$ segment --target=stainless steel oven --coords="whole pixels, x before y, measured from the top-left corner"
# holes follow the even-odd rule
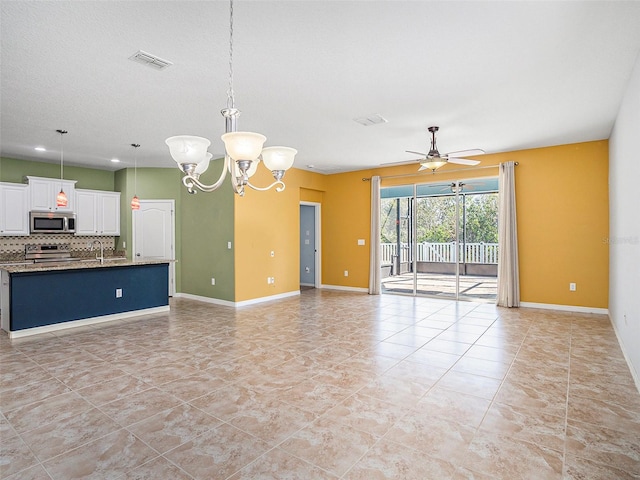
[[[30,233],[75,233],[75,214],[67,212],[30,211]]]

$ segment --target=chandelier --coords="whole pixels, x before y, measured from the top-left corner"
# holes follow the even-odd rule
[[[228,172],[235,193],[243,197],[246,186],[262,192],[275,187],[279,193],[286,188],[282,179],[285,173],[293,164],[297,150],[287,147],[278,146],[263,148],[266,137],[258,133],[237,131],[237,119],[241,112],[235,107],[233,84],[233,0],[230,1],[229,70],[229,88],[227,92],[227,106],[220,111],[225,120],[225,133],[221,137],[225,147],[224,165],[218,181],[210,185],[203,184],[198,178],[207,170],[212,154],[206,152],[211,143],[208,139],[196,136],[181,135],[168,138],[165,141],[169,148],[171,155],[185,175],[181,180],[190,193],[197,193],[197,191],[212,192],[222,185]],[[271,172],[275,180],[271,185],[260,187],[253,185],[249,180],[257,171],[260,161]]]

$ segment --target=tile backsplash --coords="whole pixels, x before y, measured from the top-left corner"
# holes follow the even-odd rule
[[[25,245],[30,244],[70,244],[72,253],[77,252],[81,257],[83,252],[89,252],[90,248],[89,244],[94,240],[100,240],[104,245],[105,250],[113,251],[115,248],[115,237],[109,236],[78,236],[63,234],[37,234],[28,236],[10,236],[0,237],[0,256],[5,256],[24,255],[25,251]]]

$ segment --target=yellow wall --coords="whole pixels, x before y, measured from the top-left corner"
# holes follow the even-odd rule
[[[274,188],[266,192],[258,192],[247,188],[244,197],[235,196],[235,218],[234,235],[236,240],[235,251],[235,301],[238,302],[290,292],[299,290],[299,263],[300,259],[299,240],[299,203],[302,197],[301,186],[305,186],[306,201],[322,200],[322,192],[326,176],[291,168],[285,176],[286,189],[282,192],[276,192]],[[259,186],[265,186],[273,183],[273,176],[261,166],[251,182]],[[275,284],[269,285],[266,277],[275,277]],[[271,250],[275,254],[271,258]]]
[[[605,240],[608,235],[609,222],[608,205],[608,140],[529,150],[493,156],[500,162],[510,158],[520,163],[516,170],[516,193],[520,263],[521,299],[525,302],[608,308],[608,246]],[[578,288],[575,292],[569,292],[569,282],[575,282]]]
[[[327,176],[327,188],[322,207],[322,285],[329,285],[362,288],[368,288],[370,235],[370,182],[363,182],[361,178],[371,176],[367,170]],[[365,239],[365,245],[361,246],[357,244],[358,239]],[[348,277],[343,276],[346,269]]]
[[[608,304],[608,247],[605,241],[608,234],[608,140],[481,156],[483,167],[511,160],[519,162],[516,172],[516,191],[520,261],[521,299],[525,302],[606,308]],[[372,175],[388,176],[415,173],[416,164],[324,176],[296,169],[287,172],[285,193],[248,191],[244,198],[236,198],[235,239],[236,302],[299,290],[299,201],[312,201],[322,203],[322,284],[367,289],[369,272],[370,182],[361,180]],[[427,173],[401,178],[383,180],[382,185],[423,183],[497,175],[497,168],[448,173],[447,170],[461,170],[457,165],[447,165],[435,174]],[[269,173],[262,170],[255,183],[262,185],[270,183]],[[266,276],[276,276],[275,286],[267,285]],[[577,291],[569,292],[569,282],[577,283]],[[365,239],[365,246],[357,246],[357,239]],[[276,256],[269,257],[272,249]]]
[[[608,308],[608,247],[605,240],[608,234],[608,140],[480,156],[484,167],[511,160],[519,162],[516,172],[516,192],[520,262],[521,298],[523,302]],[[369,244],[369,182],[362,182],[361,178],[373,175],[390,176],[415,173],[416,165],[402,166],[329,176],[323,209],[323,284],[366,288],[368,284],[368,248],[356,247],[356,238],[366,238]],[[383,180],[382,186],[432,182],[497,175],[497,169],[471,170],[465,174],[457,165],[448,165],[434,175],[430,173]],[[569,292],[569,282],[578,284],[575,292]],[[349,269],[349,278],[342,277],[343,269]],[[459,170],[452,173],[447,170]]]

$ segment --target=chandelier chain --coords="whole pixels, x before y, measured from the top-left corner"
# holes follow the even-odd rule
[[[229,88],[227,92],[227,107],[231,109],[235,108],[235,96],[233,88],[233,0],[230,0],[230,17],[229,24],[230,28],[229,45]]]

